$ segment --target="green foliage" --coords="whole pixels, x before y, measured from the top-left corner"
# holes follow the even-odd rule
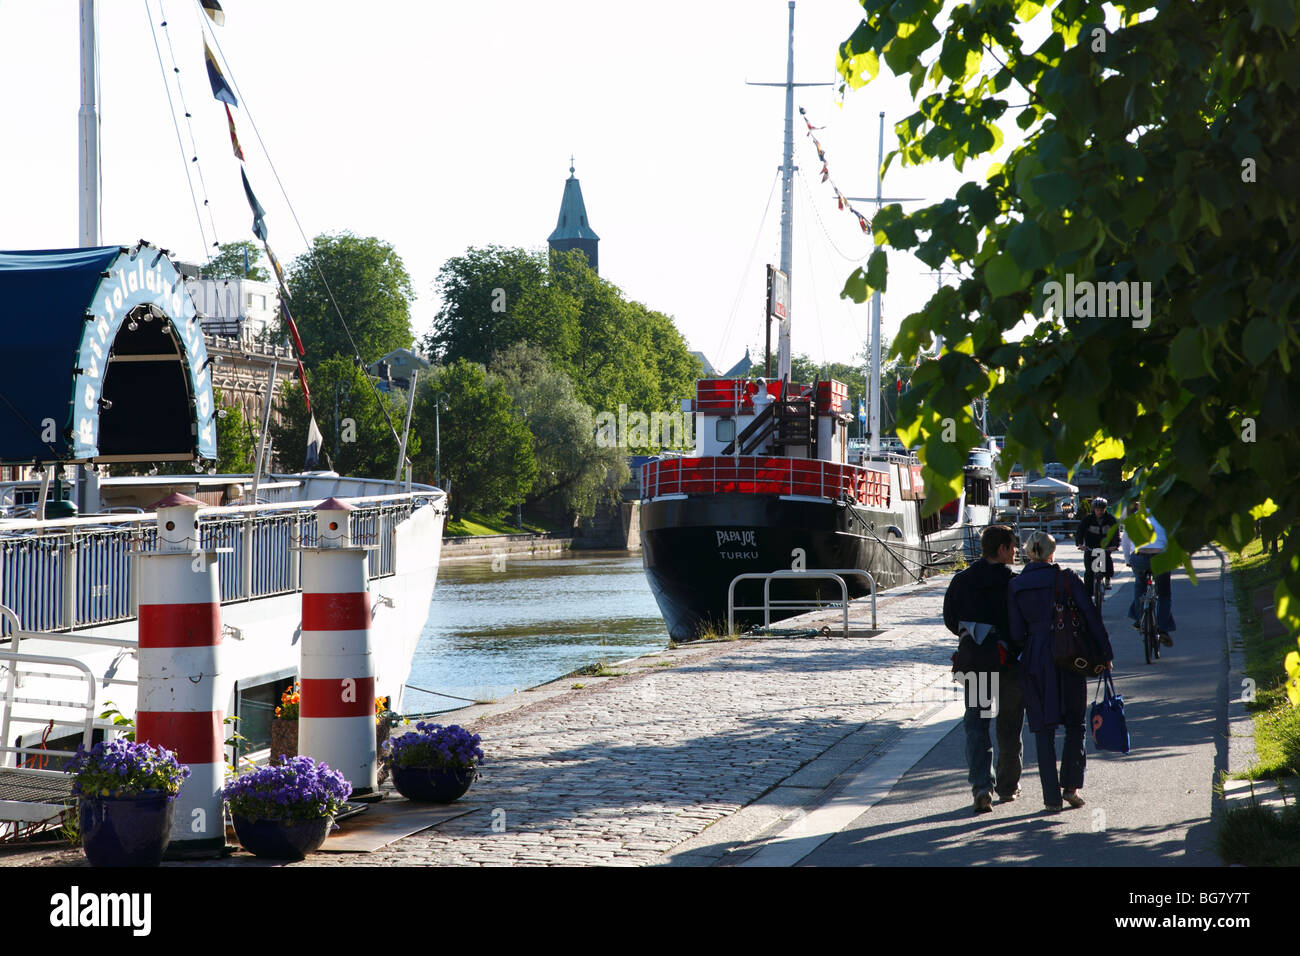
[[[1269,536],[1300,519],[1300,380],[1291,372],[1300,344],[1300,289],[1293,263],[1300,239],[1300,133],[1300,77],[1296,57],[1300,8],[1267,0],[1206,0],[1192,5],[1141,0],[1118,9],[1093,0],[963,3],[946,10],[941,0],[863,0],[866,17],[838,52],[841,75],[851,88],[871,82],[882,59],[895,75],[907,75],[918,109],[895,126],[899,144],[885,163],[951,160],[956,167],[999,148],[1005,123],[1014,119],[1026,138],[982,183],[968,182],[952,198],[912,213],[887,205],[873,222],[876,241],[937,267],[948,261],[962,273],[960,286],[942,290],[902,323],[892,354],[908,360],[940,334],[951,348],[928,375],[919,369],[900,414],[900,429],[923,440],[923,458],[955,497],[961,462],[936,424],[953,419],[964,444],[965,408],[985,393],[1010,416],[1004,461],[1040,467],[1049,445],[1062,462],[1082,462],[1111,439],[1121,439],[1133,484],[1125,495],[1159,517],[1174,543],[1158,565],[1181,560],[1214,538],[1238,549],[1255,533],[1255,510],[1272,501],[1260,525]],[[1049,283],[1150,283],[1145,309],[1048,311]],[[1290,535],[1283,556],[1277,610],[1293,636],[1300,633],[1300,537]],[[1031,49],[1016,30],[1041,12],[1047,39]],[[1295,656],[1292,681],[1300,704],[1300,657]],[[1029,314],[1030,332],[1010,334]]]
[[[527,507],[544,500],[558,500],[565,510],[583,515],[592,515],[601,500],[617,496],[617,490],[630,476],[622,448],[597,446],[592,408],[578,398],[573,382],[561,371],[553,367],[543,349],[518,342],[496,355],[490,369],[500,378],[512,400],[514,408],[531,433],[533,453],[538,473],[523,503]]]
[[[337,354],[352,359],[354,352],[326,290],[327,283],[352,333],[363,364],[370,364],[394,349],[411,347],[410,304],[414,291],[406,268],[391,245],[373,237],[361,238],[349,232],[315,237],[312,248],[290,264],[288,278],[292,299],[289,304],[307,353],[304,363],[310,369]]]
[[[616,411],[620,403],[644,412],[678,409],[680,399],[691,397],[700,369],[670,317],[625,298],[619,289],[593,272],[580,250],[551,254],[492,246],[485,249],[470,248],[465,255],[448,260],[438,274],[437,289],[443,303],[423,346],[444,365],[462,359],[488,365],[497,353],[518,342],[542,347],[553,366],[572,380],[578,398],[597,411]]]
[[[442,265],[434,286],[443,303],[424,342],[425,351],[446,366],[461,358],[487,365],[496,353],[515,343],[526,342],[540,346],[563,367],[567,367],[578,347],[578,304],[550,283],[550,265],[545,253],[495,246],[481,249],[470,247],[463,256],[451,258]]]
[[[439,367],[419,385],[412,427],[424,438],[421,450],[412,456],[423,480],[433,482],[435,467],[435,402],[445,396],[440,418],[442,474],[451,481],[450,509],[454,518],[471,511],[491,513],[525,499],[538,474],[528,427],[517,414],[504,382],[479,364],[460,359],[445,367]]]
[[[226,415],[217,417],[217,469],[219,473],[230,474],[250,473],[253,469],[256,451],[253,433],[239,406],[225,403],[220,391],[214,389],[214,402]]]
[[[320,363],[307,374],[318,426],[323,437],[321,464],[330,463],[339,474],[390,479],[396,474],[398,447],[393,428],[401,429],[405,413],[405,392],[376,392],[364,371],[342,356],[335,356]],[[271,424],[271,436],[281,460],[296,468],[304,464],[310,418],[300,386],[296,382],[285,385],[277,400],[282,422]],[[419,452],[421,440],[413,425],[408,451],[411,460]],[[392,429],[380,406],[380,401],[387,409]],[[336,394],[338,398],[338,416],[335,412]]]
[[[252,241],[242,240],[220,244],[219,252],[201,272],[202,279],[241,279],[245,278],[256,281],[269,281],[271,277],[267,269],[258,264],[263,254],[260,248]],[[245,275],[245,254],[249,265],[249,272]]]
[[[1252,866],[1300,866],[1300,806],[1292,804],[1277,812],[1262,806],[1250,806],[1230,811],[1224,817],[1216,834],[1216,850],[1225,864]]]

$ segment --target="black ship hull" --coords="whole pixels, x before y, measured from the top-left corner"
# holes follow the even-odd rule
[[[792,569],[801,548],[806,570],[855,568],[871,572],[880,590],[916,579],[925,554],[919,542],[902,537],[906,524],[900,511],[845,502],[783,498],[775,495],[716,494],[648,500],[642,504],[640,518],[643,561],[649,583],[673,640],[693,640],[705,632],[725,633],[727,625],[727,600],[730,583],[738,574]],[[775,599],[812,598],[838,600],[840,592],[836,582],[823,579],[805,582],[773,581],[771,596]],[[735,604],[762,605],[762,582],[755,580],[737,583]],[[736,612],[735,619],[739,629],[763,623],[762,611]],[[858,576],[844,578],[852,598],[869,593],[866,580]],[[805,612],[772,609],[773,622]]]

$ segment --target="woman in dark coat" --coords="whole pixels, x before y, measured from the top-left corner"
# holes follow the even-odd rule
[[[1085,754],[1084,744],[1087,679],[1057,667],[1052,654],[1051,626],[1053,621],[1054,589],[1059,574],[1063,578],[1062,593],[1067,586],[1109,668],[1114,654],[1103,622],[1078,576],[1051,563],[1056,543],[1048,533],[1037,531],[1026,540],[1025,549],[1029,562],[1020,575],[1013,579],[1008,590],[1010,631],[1013,643],[1025,647],[1020,663],[1021,681],[1029,727],[1036,737],[1038,765],[1046,809],[1059,812],[1066,801],[1074,808],[1086,803],[1078,793],[1084,782]],[[1055,747],[1056,728],[1062,724],[1066,730],[1059,780]]]

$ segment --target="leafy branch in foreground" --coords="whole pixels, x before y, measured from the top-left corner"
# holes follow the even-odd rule
[[[918,110],[894,126],[899,142],[885,164],[951,160],[956,166],[999,149],[1013,121],[1025,139],[980,183],[967,181],[952,198],[906,215],[897,204],[881,209],[872,226],[879,247],[847,283],[845,294],[860,301],[887,282],[887,249],[910,251],[933,269],[951,262],[962,278],[903,321],[892,354],[910,361],[938,335],[949,345],[945,354],[919,367],[899,409],[899,436],[922,447],[935,508],[956,495],[965,447],[978,437],[968,412],[971,400],[985,394],[1010,415],[1004,464],[1041,465],[1046,446],[1066,462],[1122,458],[1133,483],[1124,500],[1154,514],[1170,532],[1171,546],[1155,567],[1191,566],[1190,554],[1214,538],[1238,550],[1256,533],[1285,538],[1276,612],[1293,634],[1300,633],[1300,537],[1285,534],[1300,513],[1300,385],[1291,364],[1300,357],[1300,281],[1295,278],[1300,245],[1300,61],[1296,55],[1300,8],[1270,0],[1208,0],[1198,3],[999,0],[956,5],[943,23],[943,0],[862,0],[865,19],[839,49],[838,67],[848,87],[858,88],[877,76],[881,59],[894,75],[907,76]],[[1287,657],[1291,701],[1300,704],[1300,654]],[[1126,526],[1140,544],[1150,536],[1145,520],[1135,515]]]

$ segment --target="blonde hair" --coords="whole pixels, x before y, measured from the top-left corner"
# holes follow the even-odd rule
[[[1049,561],[1053,555],[1056,547],[1056,540],[1045,531],[1040,530],[1032,533],[1025,543],[1025,551],[1031,560],[1044,561]]]

